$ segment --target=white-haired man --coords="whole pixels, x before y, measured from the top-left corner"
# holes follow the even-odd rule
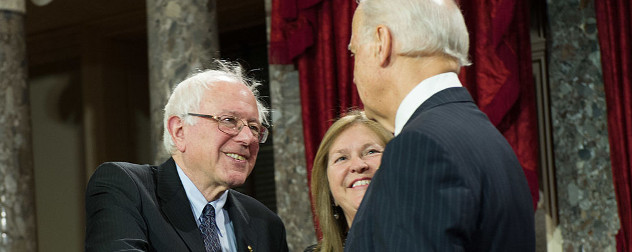
[[[237,64],[220,62],[221,69],[202,72],[186,79],[176,86],[165,108],[164,119],[164,146],[173,156],[160,166],[141,165],[119,162],[102,164],[93,175],[88,185],[86,195],[86,251],[287,251],[285,228],[279,217],[256,200],[231,189],[243,184],[254,167],[259,147],[267,138],[267,130],[262,124],[266,117],[267,111],[257,98],[256,82],[243,77],[241,69]]]
[[[345,251],[535,251],[535,240],[533,210],[528,186],[520,164],[510,145],[477,107],[457,76],[461,66],[468,65],[468,34],[461,11],[453,0],[360,0],[352,22],[352,36],[349,48],[355,57],[354,80],[368,116],[394,132],[395,138],[386,146],[380,169],[376,173],[356,215],[346,241]]]

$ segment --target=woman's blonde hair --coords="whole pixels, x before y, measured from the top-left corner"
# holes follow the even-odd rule
[[[311,174],[311,189],[312,199],[314,203],[314,210],[322,232],[322,238],[316,247],[316,251],[343,251],[343,245],[347,232],[349,228],[344,215],[339,207],[335,206],[329,185],[327,173],[328,154],[332,144],[338,137],[338,136],[352,125],[360,124],[365,126],[375,133],[385,146],[394,135],[376,122],[369,119],[365,116],[364,112],[357,110],[352,110],[332,124],[325,134],[317,151]],[[337,208],[339,219],[334,218],[334,207]]]

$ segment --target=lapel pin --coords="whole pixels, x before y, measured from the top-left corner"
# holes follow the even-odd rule
[[[249,252],[253,252],[254,251],[250,245],[247,246]]]

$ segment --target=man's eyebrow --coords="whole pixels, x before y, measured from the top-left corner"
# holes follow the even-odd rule
[[[231,111],[223,111],[219,113],[217,113],[221,116],[230,116],[239,118],[244,120],[248,122],[257,122],[259,118],[257,117],[251,118],[247,118],[241,115],[243,114],[238,112],[230,110]]]

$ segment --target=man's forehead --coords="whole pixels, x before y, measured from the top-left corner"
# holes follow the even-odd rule
[[[248,122],[259,122],[259,113],[258,108],[256,104],[251,105],[244,105],[244,103],[232,100],[228,100],[214,99],[206,99],[207,104],[212,106],[214,111],[209,111],[209,113],[214,113],[215,116],[230,116],[239,118]]]
[[[217,100],[216,98],[219,97],[230,96],[228,97],[234,96],[253,97],[251,98],[256,99],[252,90],[247,86],[245,84],[233,79],[229,79],[231,80],[225,81],[221,80],[221,81],[216,80],[206,85],[206,95],[208,95],[215,98],[210,100]]]
[[[244,84],[230,78],[228,81],[214,81],[212,84],[208,85],[203,99],[203,103],[214,108],[212,112],[219,116],[229,116],[238,117],[249,122],[252,121],[259,121],[258,115],[259,116],[256,98],[251,90]]]

